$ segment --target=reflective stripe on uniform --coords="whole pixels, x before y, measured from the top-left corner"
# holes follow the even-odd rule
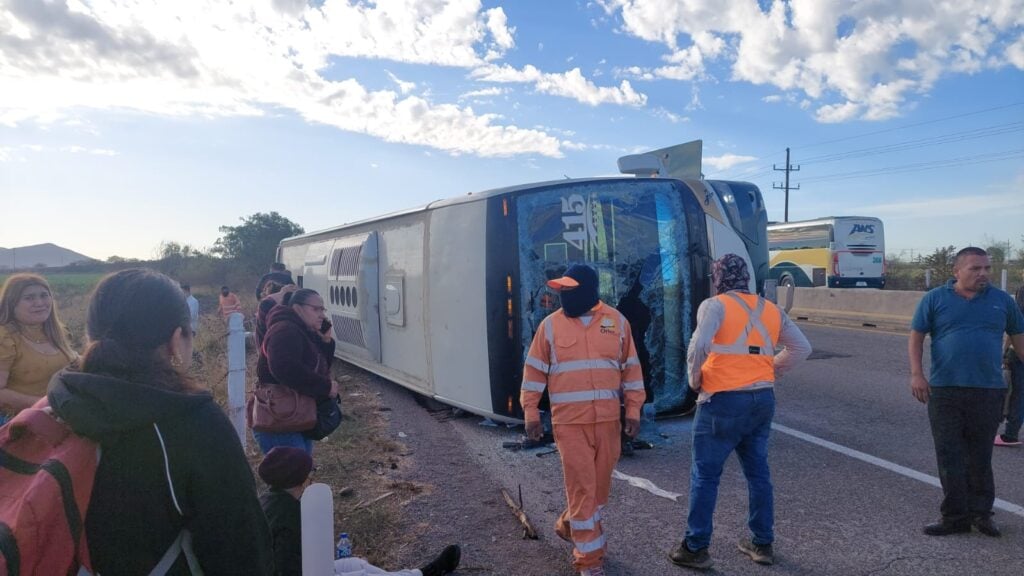
[[[644,390],[644,384],[642,380],[639,381],[627,381],[622,384],[623,389],[628,390]]]
[[[621,397],[620,390],[603,390],[593,390],[559,393],[550,393],[550,403],[557,404],[616,399]]]
[[[557,364],[556,350],[554,345],[552,321],[551,314],[543,322],[543,328],[545,332],[549,353],[549,359],[552,364]]]
[[[599,358],[595,359],[570,361],[553,365],[549,374],[560,374],[573,371],[592,370],[607,369],[620,370],[620,365],[617,360],[605,358]]]
[[[622,367],[625,368],[636,365],[640,365],[639,357],[633,356],[628,358]]]
[[[546,387],[546,383],[541,382],[529,381],[524,381],[522,384],[521,389],[524,390],[542,393]]]
[[[603,534],[594,540],[587,542],[574,542],[575,547],[580,553],[585,554],[602,549],[605,545],[605,536]]]
[[[526,364],[546,374],[550,372],[551,367],[547,364],[540,360],[532,356],[528,355],[526,359]]]
[[[752,309],[741,297],[729,291],[724,295],[729,297],[739,304],[748,315],[748,320],[742,332],[732,344],[712,344],[709,351],[721,354],[733,354],[746,355],[750,354],[748,339],[752,330],[756,330],[760,335],[764,344],[760,348],[759,355],[774,356],[773,343],[767,328],[760,319],[765,307],[765,301],[758,296],[756,308]]]
[[[600,521],[600,510],[586,520],[570,520],[570,525],[573,530],[592,530],[595,528],[596,522]]]

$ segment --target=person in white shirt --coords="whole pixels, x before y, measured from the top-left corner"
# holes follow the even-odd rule
[[[191,293],[190,284],[186,283],[182,283],[180,286],[185,295],[190,314],[190,323],[193,336],[197,334],[199,322],[199,302]]]

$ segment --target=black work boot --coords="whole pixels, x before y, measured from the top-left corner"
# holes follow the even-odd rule
[[[923,529],[924,534],[932,536],[943,536],[960,533],[967,533],[971,531],[971,523],[967,520],[952,521],[944,519],[940,521],[932,524],[926,525]]]
[[[763,565],[772,565],[774,562],[774,556],[772,544],[762,545],[753,544],[752,540],[746,539],[739,541],[738,546],[739,550],[751,558],[756,563]]]
[[[1001,532],[990,516],[986,515],[984,516],[977,516],[972,521],[972,525],[981,533],[990,537],[1001,537]]]
[[[443,576],[451,573],[459,566],[461,555],[461,548],[457,545],[449,545],[432,561],[428,564],[420,568],[423,576]]]
[[[676,565],[701,570],[705,570],[711,568],[713,562],[706,547],[696,551],[689,550],[684,539],[678,547],[669,553],[670,561]]]

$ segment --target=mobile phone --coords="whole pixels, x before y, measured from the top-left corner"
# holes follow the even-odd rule
[[[332,325],[330,321],[325,318],[322,322],[320,326],[320,332],[325,334],[331,329]]]

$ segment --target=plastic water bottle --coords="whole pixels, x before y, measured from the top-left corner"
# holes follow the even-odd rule
[[[338,559],[351,557],[352,553],[351,543],[347,533],[341,533],[337,542],[335,559]]]

